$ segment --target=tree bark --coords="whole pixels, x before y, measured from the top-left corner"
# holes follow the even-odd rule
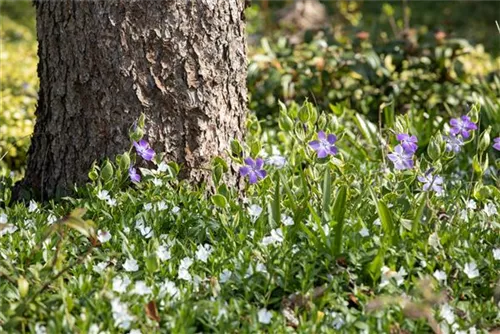
[[[247,100],[246,81],[246,51],[243,13],[245,0],[126,0],[92,1],[67,0],[43,1],[36,2],[40,89],[36,115],[37,119],[30,149],[27,170],[21,188],[29,188],[45,198],[68,194],[74,185],[84,183],[93,161],[113,156],[128,150],[131,144],[128,135],[131,126],[143,112],[146,116],[146,138],[157,152],[166,152],[166,161],[175,161],[183,165],[183,175],[194,182],[207,181],[209,163],[214,156],[225,156],[231,139],[242,139]],[[238,176],[234,175],[227,181],[234,184]]]

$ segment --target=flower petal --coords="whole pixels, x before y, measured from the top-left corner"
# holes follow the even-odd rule
[[[337,140],[337,137],[333,134],[329,134],[327,137],[327,141],[331,144],[333,145]]]
[[[248,175],[251,169],[249,166],[244,166],[240,167],[239,171],[241,176],[245,176]]]
[[[256,169],[261,169],[264,163],[263,159],[261,158],[257,158],[256,160],[255,167],[256,165]]]
[[[314,140],[314,141],[309,142],[309,145],[312,149],[316,150],[320,149],[321,146],[319,141],[318,140]]]
[[[244,161],[247,165],[251,167],[255,167],[255,162],[251,157],[247,157],[249,158],[244,159]]]

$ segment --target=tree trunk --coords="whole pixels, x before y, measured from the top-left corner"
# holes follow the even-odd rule
[[[225,156],[231,139],[242,139],[247,98],[246,83],[246,52],[243,16],[244,0],[125,0],[98,1],[60,0],[48,1],[39,0],[36,4],[40,87],[39,99],[36,112],[37,120],[29,152],[28,167],[21,188],[33,189],[38,196],[49,198],[69,193],[74,184],[84,184],[93,161],[123,153],[130,148],[129,129],[142,112],[146,115],[146,137],[157,152],[166,152],[166,161],[176,161],[182,165],[184,176],[195,182],[207,180],[209,164],[213,156]],[[238,176],[234,175],[228,182],[234,184]]]

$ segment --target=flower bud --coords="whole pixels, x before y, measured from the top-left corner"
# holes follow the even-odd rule
[[[432,137],[430,142],[427,148],[427,152],[430,158],[434,161],[438,160],[440,158],[443,151],[443,147],[445,144],[442,137],[440,133],[438,133],[438,135]]]
[[[489,126],[480,136],[479,140],[479,144],[478,147],[480,152],[485,152],[489,147],[491,140],[490,141],[490,136],[491,126]]]
[[[108,161],[110,160],[106,160],[106,161],[103,168],[101,170],[101,178],[105,181],[106,181],[110,180],[113,176],[113,172],[114,172],[112,164]]]
[[[22,276],[20,277],[19,277],[17,281],[19,293],[21,297],[25,297],[27,294],[29,290],[29,284],[27,280]]]

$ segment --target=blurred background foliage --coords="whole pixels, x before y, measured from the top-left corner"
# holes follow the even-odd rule
[[[288,105],[309,100],[321,109],[336,112],[345,108],[363,114],[373,122],[378,122],[382,109],[390,108],[391,114],[408,113],[415,121],[415,125],[424,144],[433,132],[429,119],[438,116],[444,119],[463,113],[472,102],[479,100],[483,106],[482,126],[493,125],[495,134],[500,132],[500,36],[495,24],[500,9],[495,1],[336,1],[296,0],[281,1],[261,0],[252,2],[246,12],[249,53],[248,84],[251,110],[268,126],[277,126],[280,100]],[[0,1],[0,74],[1,103],[0,118],[0,174],[9,171],[22,174],[33,126],[38,87],[35,18],[31,1]],[[390,118],[384,116],[381,122],[390,122]]]

